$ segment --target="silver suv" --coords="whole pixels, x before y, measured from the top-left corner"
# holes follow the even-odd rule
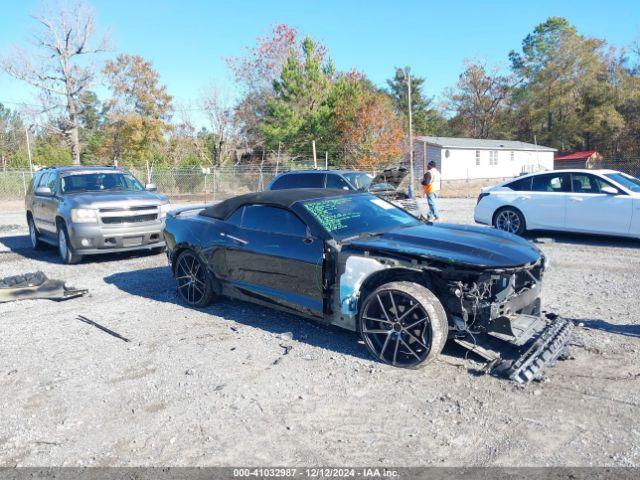
[[[162,232],[167,211],[171,208],[168,198],[155,192],[156,188],[154,184],[143,185],[127,170],[114,167],[99,167],[71,166],[46,168],[35,173],[25,197],[26,212],[32,246],[39,249],[45,243],[57,246],[63,262],[69,264],[77,263],[86,255],[147,249],[159,252],[164,250],[165,244]]]

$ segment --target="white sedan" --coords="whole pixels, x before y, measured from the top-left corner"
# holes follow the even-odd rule
[[[611,235],[640,238],[640,179],[614,170],[558,170],[527,175],[504,182],[494,187],[482,189],[474,213],[474,218],[477,223],[492,225],[498,229],[517,234],[521,234],[528,230],[551,230],[582,233]]]

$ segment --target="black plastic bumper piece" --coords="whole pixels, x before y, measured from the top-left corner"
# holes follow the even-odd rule
[[[512,360],[503,360],[496,363],[492,370],[493,374],[506,377],[521,384],[540,378],[545,367],[551,365],[560,357],[566,353],[573,325],[570,321],[560,318],[549,321],[549,324],[536,335],[532,341],[524,345],[519,356]]]

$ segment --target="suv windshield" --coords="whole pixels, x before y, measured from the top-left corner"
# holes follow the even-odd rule
[[[61,180],[61,189],[63,193],[85,192],[118,191],[140,191],[145,189],[141,183],[132,175],[128,173],[116,172],[101,172],[89,173],[85,172],[63,176]]]
[[[369,174],[362,172],[349,172],[342,175],[355,187],[359,190],[366,191],[371,183],[372,178]]]
[[[640,192],[640,179],[633,177],[630,175],[622,173],[609,173],[604,175],[613,180],[628,189],[634,192]]]
[[[400,227],[419,225],[420,223],[416,218],[391,204],[375,196],[366,194],[313,200],[303,202],[302,205],[327,232],[334,237],[340,239],[367,234],[375,234],[391,230]]]

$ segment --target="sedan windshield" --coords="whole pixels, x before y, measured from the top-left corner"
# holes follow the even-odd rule
[[[61,180],[61,188],[63,193],[114,191],[140,191],[145,189],[141,184],[132,174],[117,172],[98,172],[94,173],[82,173],[64,176]]]
[[[366,194],[313,200],[302,202],[303,206],[330,235],[338,239],[344,239],[348,237],[355,237],[367,234],[377,234],[400,227],[419,225],[419,221],[414,217],[384,200],[372,195]]]
[[[627,174],[617,172],[619,173],[609,173],[604,175],[613,180],[624,187],[634,192],[640,192],[640,179],[639,179]]]
[[[368,174],[363,172],[349,172],[342,175],[354,186],[359,190],[366,191],[372,181],[372,177]]]

